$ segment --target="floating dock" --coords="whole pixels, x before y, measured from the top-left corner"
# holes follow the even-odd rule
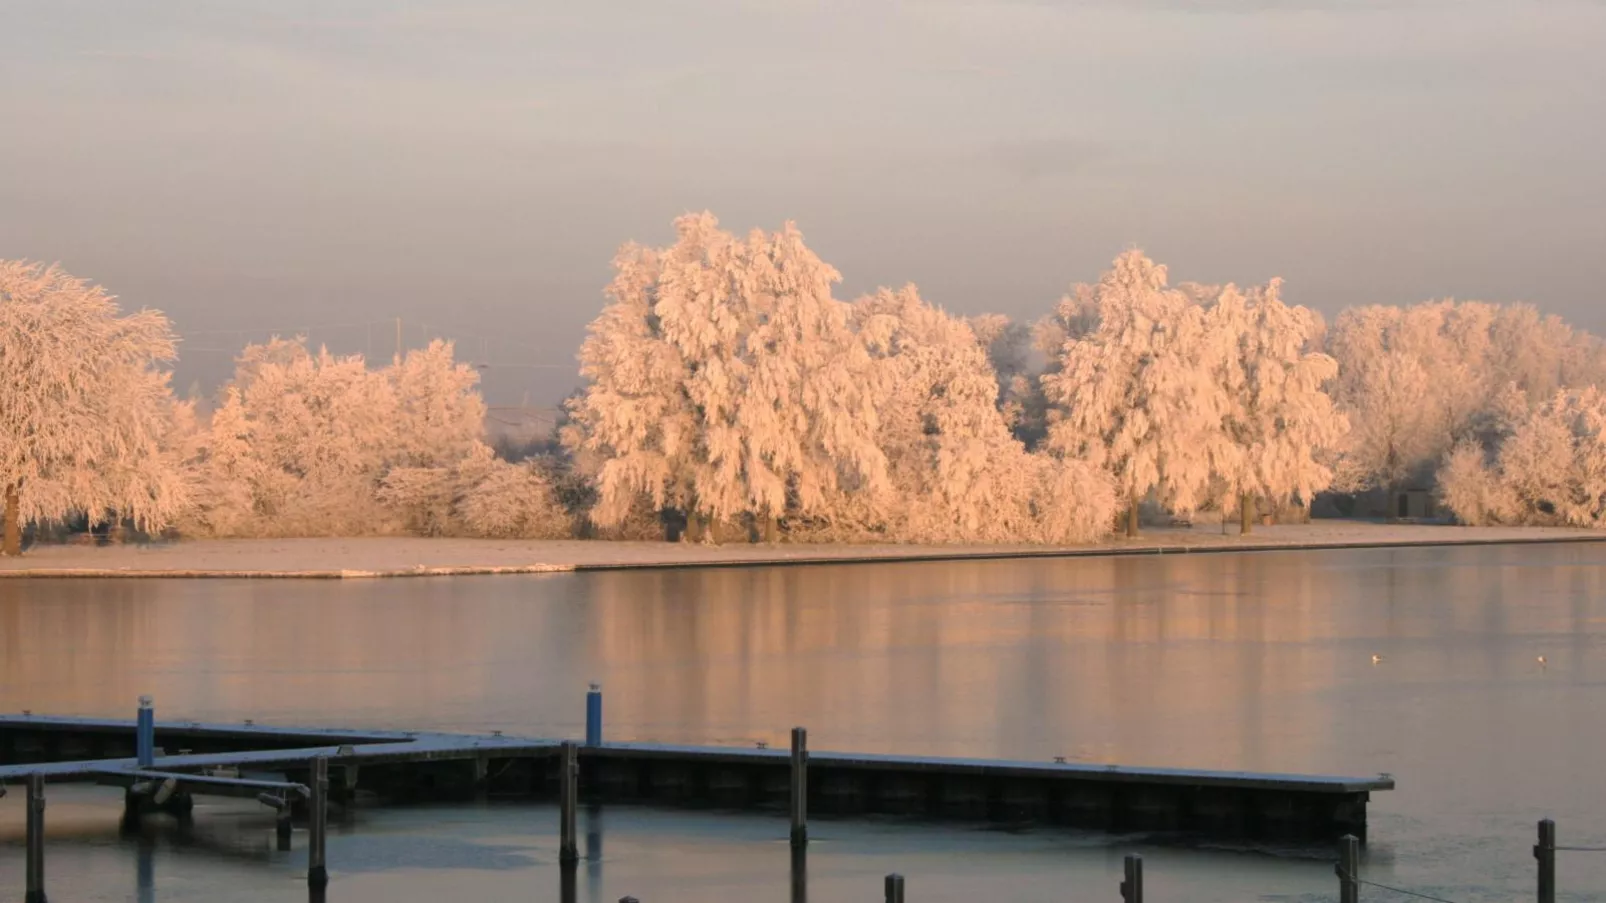
[[[575,751],[577,798],[589,802],[792,812],[794,834],[805,817],[903,816],[930,820],[1052,826],[1124,833],[1172,833],[1203,838],[1326,844],[1349,834],[1365,841],[1369,794],[1395,788],[1391,776],[1346,777],[1123,767],[1112,765],[873,755],[781,749],[602,743],[599,725]],[[154,751],[139,750],[135,721],[25,715],[0,716],[0,787],[21,785],[33,774],[47,783],[101,783],[149,791],[153,782],[168,782],[166,797],[215,793],[256,798],[311,785],[316,760],[326,761],[329,801],[351,806],[360,794],[395,802],[503,797],[560,800],[564,744],[556,740],[487,735],[313,729],[171,721],[154,723]],[[306,794],[279,793],[287,809],[305,805]],[[806,736],[796,731],[793,747],[806,746]]]

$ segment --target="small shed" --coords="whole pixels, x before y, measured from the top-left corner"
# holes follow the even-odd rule
[[[1431,519],[1437,517],[1436,502],[1434,495],[1430,490],[1417,488],[1407,488],[1394,491],[1388,507],[1388,516],[1392,518],[1405,519]]]

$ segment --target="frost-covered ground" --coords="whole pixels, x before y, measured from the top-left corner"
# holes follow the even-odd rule
[[[1111,552],[1346,546],[1593,540],[1606,541],[1606,532],[1563,528],[1515,528],[1390,525],[1353,521],[1320,521],[1314,524],[1260,527],[1251,536],[1223,535],[1218,524],[1196,525],[1192,528],[1151,528],[1138,540],[1117,539],[1083,546],[747,545],[707,546],[650,542],[542,541],[401,538],[209,540],[99,548],[80,546],[40,546],[19,559],[0,559],[0,576],[214,576],[345,577],[534,572],[576,569],[746,563],[1067,555],[1092,555]]]

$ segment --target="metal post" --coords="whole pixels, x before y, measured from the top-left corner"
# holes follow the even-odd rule
[[[586,699],[586,713],[585,742],[587,746],[592,747],[600,746],[602,742],[602,696],[600,684],[590,683]]]
[[[1340,878],[1340,903],[1359,903],[1359,839],[1352,835],[1347,835],[1340,839],[1340,860],[1336,868],[1336,872]]]
[[[326,838],[329,784],[327,757],[319,756],[312,760],[312,778],[310,784],[310,796],[309,867],[307,877],[309,888],[324,888],[329,882],[326,864]]]
[[[286,801],[284,808],[277,813],[275,829],[276,843],[277,850],[281,852],[290,852],[292,845],[292,816],[290,803]]]
[[[136,756],[139,767],[149,768],[154,765],[155,748],[154,729],[154,714],[151,696],[139,696],[139,705],[136,726]]]
[[[1534,855],[1538,862],[1537,895],[1538,903],[1556,903],[1556,881],[1555,868],[1556,836],[1555,823],[1549,819],[1538,821],[1538,842],[1534,848]]]
[[[576,813],[578,797],[578,753],[576,744],[572,741],[563,741],[561,748],[560,777],[560,863],[575,863],[578,859]]]
[[[1125,903],[1143,903],[1143,864],[1141,855],[1130,854],[1124,857],[1124,879],[1120,887],[1122,898]]]
[[[886,876],[884,884],[885,890],[885,903],[904,903],[904,877],[895,873]]]
[[[25,891],[25,903],[47,903],[44,887],[44,815],[46,802],[44,792],[44,776],[38,772],[28,775],[27,784]]]
[[[807,744],[807,730],[802,727],[794,727],[791,734],[790,837],[792,846],[798,847],[807,845],[807,765],[808,761]]]

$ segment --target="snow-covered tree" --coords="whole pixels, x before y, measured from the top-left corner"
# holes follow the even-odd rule
[[[987,351],[987,357],[996,375],[998,386],[998,405],[1016,438],[1021,440],[1029,450],[1035,448],[1047,434],[1047,403],[1042,391],[1038,373],[1034,371],[1034,329],[1031,325],[1014,321],[1001,314],[985,314],[967,319],[977,339]]]
[[[555,497],[551,482],[535,461],[512,463],[496,458],[489,447],[480,443],[448,465],[429,467],[405,466],[391,468],[380,481],[377,497],[380,503],[401,516],[407,532],[429,536],[468,536],[490,538],[550,539],[573,535],[569,517]]]
[[[427,535],[549,535],[561,532],[554,524],[568,522],[538,474],[525,467],[495,460],[484,440],[484,408],[475,371],[454,361],[451,343],[436,341],[379,370],[370,369],[361,358],[310,352],[301,341],[275,340],[243,350],[235,374],[209,424],[184,452],[197,502],[188,514],[188,531],[213,535],[357,535],[403,531]]]
[[[1329,337],[1333,356],[1341,363],[1335,394],[1350,420],[1350,430],[1338,472],[1338,486],[1351,491],[1373,487],[1392,488],[1430,466],[1448,445],[1448,431],[1442,427],[1443,406],[1432,403],[1432,361],[1424,347],[1431,339],[1414,325],[1400,308],[1370,306],[1345,310],[1338,318]]]
[[[492,459],[479,471],[458,502],[458,514],[469,535],[492,538],[556,539],[573,535],[573,526],[563,506],[557,500],[550,475],[535,461],[512,463]]]
[[[1309,504],[1315,493],[1328,487],[1334,474],[1323,460],[1335,453],[1348,428],[1347,419],[1337,411],[1324,386],[1337,375],[1337,364],[1330,356],[1315,350],[1322,326],[1320,316],[1306,307],[1285,305],[1280,296],[1281,280],[1275,280],[1244,295],[1231,285],[1219,290],[1209,308],[1207,326],[1232,352],[1217,359],[1219,379],[1228,396],[1229,406],[1224,425],[1234,453],[1224,457],[1222,477],[1240,496],[1241,532],[1250,533],[1254,498],[1283,502],[1298,498]]]
[[[997,405],[998,387],[987,349],[970,324],[922,301],[913,285],[896,292],[884,290],[855,303],[855,319],[876,360],[875,395],[879,409],[877,443],[885,455],[893,490],[884,511],[866,510],[865,516],[880,515],[881,536],[901,542],[1081,542],[1105,533],[1114,511],[1113,492],[1106,477],[1093,468],[1032,457],[1010,432],[1008,421]]]
[[[1167,287],[1165,269],[1135,250],[1121,254],[1096,286],[1080,287],[1062,301],[1054,318],[1066,335],[1057,355],[1057,367],[1042,377],[1044,393],[1060,415],[1049,427],[1048,446],[1059,453],[1104,468],[1111,474],[1128,510],[1127,533],[1137,535],[1139,505],[1151,492],[1170,510],[1190,512],[1203,500],[1213,474],[1221,471],[1234,452],[1222,426],[1230,408],[1227,396],[1214,376],[1230,351],[1206,321],[1205,309],[1181,292]]]
[[[1439,499],[1463,523],[1473,525],[1497,524],[1514,519],[1519,508],[1514,491],[1500,481],[1499,475],[1491,468],[1488,453],[1478,442],[1467,440],[1458,444],[1445,459],[1438,473]]]
[[[1575,391],[1561,390],[1522,423],[1516,424],[1491,456],[1471,441],[1459,445],[1449,456],[1440,475],[1441,495],[1446,505],[1466,523],[1550,524],[1597,528],[1606,527],[1606,394],[1594,386]]]
[[[1328,340],[1339,367],[1337,394],[1341,408],[1350,415],[1352,431],[1340,464],[1338,483],[1346,489],[1391,488],[1407,481],[1427,483],[1452,449],[1487,432],[1519,396],[1529,408],[1541,404],[1563,388],[1599,384],[1606,376],[1599,339],[1575,331],[1558,317],[1541,315],[1529,305],[1498,305],[1481,302],[1435,301],[1403,308],[1379,306],[1354,308],[1341,314]]]
[[[164,449],[174,413],[168,373],[161,367],[175,358],[175,342],[165,315],[148,309],[124,316],[107,292],[57,268],[24,261],[0,261],[0,487],[4,493],[3,554],[20,555],[22,523],[55,520],[80,512],[94,525],[113,519],[130,519],[146,530],[163,528],[186,503],[185,486]]]
[[[868,385],[870,358],[850,326],[848,306],[830,296],[839,275],[804,246],[801,234],[789,223],[778,233],[753,232],[743,240],[719,229],[713,216],[706,213],[677,219],[678,243],[661,251],[626,245],[616,259],[609,305],[592,325],[579,357],[589,386],[571,405],[570,449],[596,464],[600,498],[592,517],[601,525],[617,524],[645,498],[654,508],[677,507],[699,521],[731,522],[750,517],[769,525],[783,515],[823,512],[828,497],[848,487],[873,495],[885,489],[885,460],[873,441],[877,413]]]
[[[455,363],[453,343],[436,339],[424,348],[411,350],[397,363],[385,370],[394,387],[398,433],[395,446],[390,450],[389,459],[395,465],[416,467],[445,466],[478,452],[485,432],[486,407],[478,389],[479,375],[471,366]]]
[[[360,356],[335,357],[324,349],[312,354],[301,342],[274,339],[265,345],[249,345],[240,356],[236,377],[213,423],[214,444],[235,445],[243,455],[240,461],[218,462],[245,480],[251,502],[250,512],[230,512],[228,517],[266,535],[358,535],[374,532],[384,513],[375,503],[375,491],[391,454],[400,445],[397,401],[393,382],[383,372],[370,370]],[[214,480],[227,470],[212,470]]]

